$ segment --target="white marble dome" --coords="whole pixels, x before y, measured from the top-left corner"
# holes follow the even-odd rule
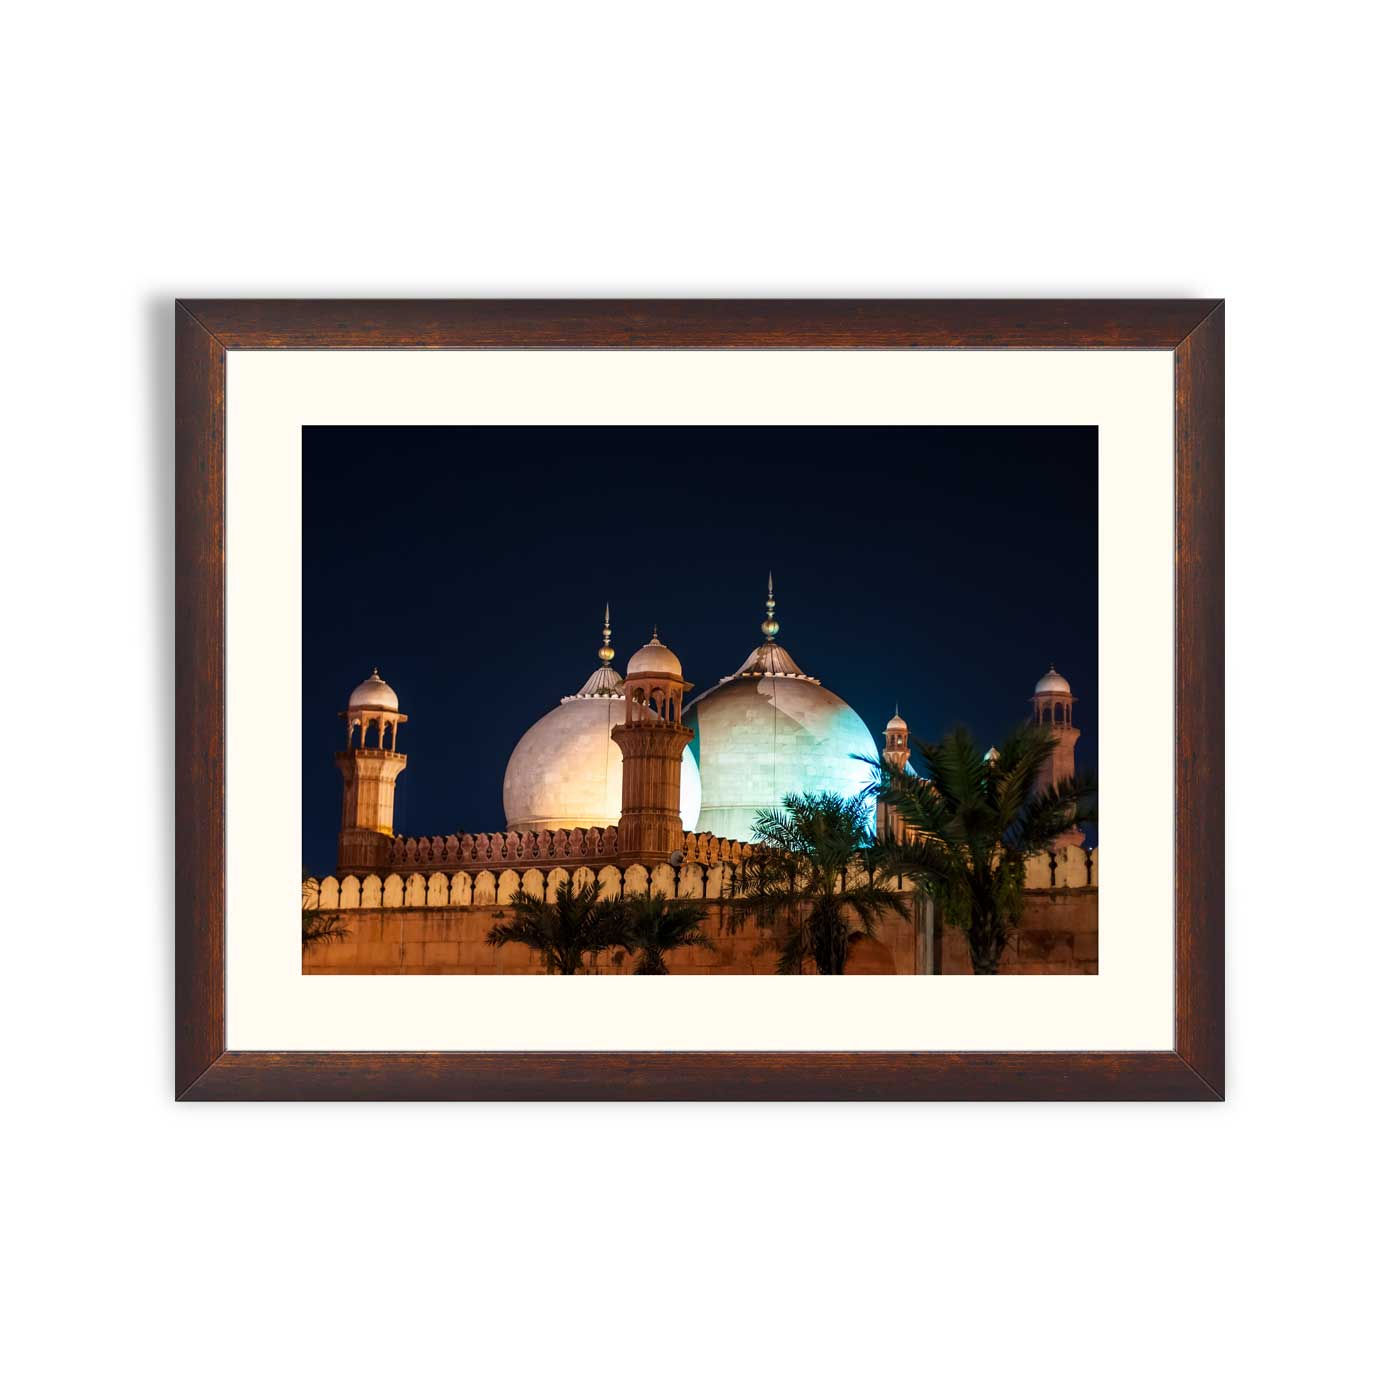
[[[348,702],[348,709],[377,708],[398,712],[398,698],[395,692],[379,675],[375,667],[370,677],[356,686],[352,692]]]
[[[1067,696],[1071,694],[1071,687],[1067,680],[1054,669],[1053,665],[1048,672],[1038,681],[1035,690],[1035,694],[1062,694]]]
[[[737,672],[695,699],[685,712],[686,722],[697,732],[690,748],[697,754],[702,797],[698,829],[731,839],[751,840],[753,819],[760,810],[779,808],[787,793],[831,790],[848,797],[858,795],[873,777],[869,766],[852,755],[877,756],[879,749],[862,719],[839,696],[802,672],[791,655],[774,641],[775,626]]]
[[[630,657],[627,668],[627,675],[658,674],[682,680],[681,663],[675,653],[654,634],[652,639]]]
[[[621,815],[622,752],[611,737],[611,729],[624,721],[627,702],[619,695],[598,693],[570,696],[534,724],[517,743],[506,768],[503,795],[507,830],[561,829],[615,826]],[[701,795],[700,772],[689,749],[682,757],[680,804],[683,830],[696,831]]]

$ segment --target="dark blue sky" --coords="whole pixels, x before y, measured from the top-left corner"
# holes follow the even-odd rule
[[[397,785],[396,829],[412,835],[501,829],[504,766],[519,735],[595,669],[603,603],[611,602],[618,669],[657,624],[699,693],[739,665],[759,638],[768,569],[773,570],[782,640],[803,668],[855,707],[878,740],[897,700],[916,737],[935,738],[961,721],[989,745],[1026,717],[1033,684],[1052,662],[1076,688],[1080,768],[1097,767],[1097,428],[1077,428],[399,428],[306,427],[303,432],[303,861],[314,874],[334,869],[341,787],[332,754],[345,743],[340,713],[352,688],[377,665],[410,718],[399,738],[409,762]]]

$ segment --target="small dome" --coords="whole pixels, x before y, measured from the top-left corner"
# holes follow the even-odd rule
[[[1067,695],[1071,695],[1071,688],[1067,680],[1056,671],[1053,666],[1038,682],[1034,690],[1037,695],[1050,693]]]
[[[886,728],[886,732],[893,731],[905,731],[909,728],[896,709],[895,715],[887,722]]]
[[[359,684],[350,695],[348,709],[373,708],[397,711],[399,706],[398,698],[395,692],[380,676],[376,667],[369,678]]]
[[[653,638],[630,658],[627,669],[628,676],[644,673],[665,675],[679,680],[683,678],[681,664],[674,652],[660,641],[654,632]]]

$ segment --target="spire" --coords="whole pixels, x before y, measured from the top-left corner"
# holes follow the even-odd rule
[[[615,652],[611,645],[610,604],[605,603],[605,612],[602,636],[602,644],[597,653],[604,666],[608,666],[614,658]]]
[[[606,602],[602,632],[602,644],[596,653],[601,665],[587,679],[579,690],[573,695],[562,697],[560,703],[599,696],[615,696],[619,694],[622,678],[611,666],[616,653],[611,644],[610,604]]]
[[[775,615],[776,606],[773,588],[773,578],[770,570],[766,603],[766,615],[761,624],[762,641],[752,650],[745,661],[735,673],[721,678],[721,683],[743,676],[754,677],[770,677],[777,676],[819,684],[818,679],[802,673],[797,663],[781,644],[775,640],[780,627]]]
[[[764,637],[770,641],[774,639],[780,630],[779,625],[774,615],[776,606],[774,597],[772,573],[770,569],[768,577],[768,589],[766,605],[766,616],[761,625],[761,631]]]

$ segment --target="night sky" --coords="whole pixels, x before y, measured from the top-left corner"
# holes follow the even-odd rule
[[[768,570],[773,569],[781,641],[801,666],[858,711],[877,741],[897,701],[916,738],[934,739],[961,721],[989,746],[1027,716],[1034,683],[1053,662],[1075,688],[1079,769],[1097,767],[1097,428],[1033,428],[597,428],[306,428],[303,432],[303,862],[314,875],[334,870],[341,784],[332,756],[346,741],[340,714],[353,687],[377,666],[410,718],[399,737],[409,762],[396,787],[395,827],[409,836],[501,830],[503,770],[519,736],[596,668],[603,604],[611,602],[618,670],[657,624],[699,693],[736,669],[759,639]]]

